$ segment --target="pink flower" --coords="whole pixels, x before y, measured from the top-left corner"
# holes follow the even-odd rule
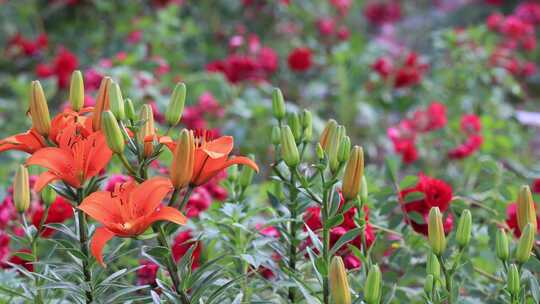
[[[329,36],[333,34],[335,30],[336,25],[334,19],[333,19],[329,17],[325,17],[323,18],[319,18],[316,22],[317,27],[320,35],[323,36]]]
[[[142,39],[143,35],[143,31],[141,30],[134,30],[129,33],[127,38],[126,41],[130,44],[135,44],[139,43]]]
[[[201,253],[202,247],[202,242],[194,240],[192,234],[192,230],[186,230],[179,233],[174,240],[172,247],[172,253],[175,260],[178,261],[183,257],[192,246],[196,246],[192,254],[192,269],[198,268],[200,264]]]

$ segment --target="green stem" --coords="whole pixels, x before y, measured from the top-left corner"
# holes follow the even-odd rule
[[[289,187],[290,203],[291,203],[290,208],[291,219],[289,225],[289,233],[291,237],[289,247],[289,270],[293,274],[296,270],[297,246],[297,229],[298,231],[297,223],[298,209],[297,202],[298,190],[295,185],[296,168],[290,168],[291,173],[290,176],[290,183]],[[291,303],[295,303],[295,291],[294,287],[289,287],[288,294],[289,299]]]
[[[192,193],[195,188],[196,187],[194,187],[190,185],[186,190],[186,193],[185,193],[183,198],[178,207],[178,210],[182,211],[185,207],[190,198]]]
[[[447,300],[448,298],[448,304],[450,304],[454,303],[454,301],[452,293],[452,275],[448,269],[447,269],[443,259],[441,255],[437,255],[438,260],[445,278],[445,287],[447,291],[448,295]]]
[[[325,189],[323,196],[324,196],[323,201],[321,212],[322,217],[323,239],[323,260],[327,270],[328,271],[330,263],[329,256],[329,249],[330,245],[329,240],[329,230],[326,224],[328,219],[328,210],[329,189]],[[323,276],[323,300],[324,304],[329,304],[329,285],[328,274]]]
[[[81,210],[77,209],[78,221],[79,237],[80,249],[83,254],[84,258],[82,262],[82,268],[84,276],[85,281],[88,286],[89,290],[85,291],[86,299],[86,303],[91,303],[93,300],[92,291],[92,287],[91,272],[89,266],[88,259],[89,253],[88,248],[87,221],[86,216]],[[77,189],[77,204],[80,205],[83,199],[83,193],[82,189]]]

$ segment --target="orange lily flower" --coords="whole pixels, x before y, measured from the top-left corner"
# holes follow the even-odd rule
[[[101,131],[92,133],[87,129],[79,128],[74,124],[68,126],[58,134],[58,147],[48,147],[40,149],[33,154],[26,162],[27,165],[37,165],[49,169],[38,177],[34,187],[38,191],[51,182],[55,180],[60,179],[72,186],[78,188],[89,178],[97,175],[108,163],[112,156],[112,152],[107,146],[105,137]]]
[[[0,140],[0,153],[11,150],[17,150],[32,154],[40,149],[47,147],[46,139],[33,128],[32,128],[26,132],[14,135]],[[62,113],[57,114],[51,122],[51,128],[49,132],[48,139],[53,143],[58,144],[58,135],[69,126],[73,124],[77,125],[77,127],[82,129],[91,130],[91,118],[82,115],[91,111],[91,108],[81,109],[81,112],[76,112],[69,109],[64,110]]]
[[[161,205],[161,202],[168,193],[173,190],[173,186],[168,179],[161,177],[154,177],[140,184],[133,182],[129,182],[116,186],[114,192],[103,191],[95,192],[85,198],[78,208],[104,226],[97,228],[90,243],[91,252],[100,264],[105,267],[103,260],[102,251],[106,243],[115,236],[120,237],[133,237],[141,234],[147,230],[149,226],[158,221],[169,221],[183,226],[187,221],[186,217],[182,213],[176,209],[171,207]]]
[[[239,156],[228,157],[234,146],[234,140],[232,136],[223,136],[211,141],[207,141],[206,134],[205,132],[202,136],[198,136],[195,140],[196,146],[194,158],[194,166],[193,173],[190,184],[197,186],[207,183],[211,179],[223,170],[233,165],[237,164],[246,165],[258,172],[259,169],[255,162],[247,157]],[[171,151],[175,151],[176,143],[169,137],[161,137],[160,142],[166,145]]]

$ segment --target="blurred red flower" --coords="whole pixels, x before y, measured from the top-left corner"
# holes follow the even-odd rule
[[[192,246],[196,246],[192,254],[192,269],[195,269],[199,267],[202,247],[202,242],[194,240],[192,234],[192,230],[186,230],[179,233],[174,240],[171,248],[174,259],[178,262],[187,252]]]
[[[297,72],[303,72],[308,70],[312,65],[312,53],[310,49],[305,47],[299,47],[291,51],[288,57],[288,64],[290,69]]]

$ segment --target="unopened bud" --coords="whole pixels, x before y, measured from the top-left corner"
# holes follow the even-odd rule
[[[194,132],[183,129],[178,138],[171,165],[170,174],[171,181],[175,189],[180,189],[186,186],[190,183],[193,173],[195,160],[195,143],[193,133]]]
[[[127,118],[133,121],[137,120],[137,116],[134,105],[131,99],[127,98],[125,101],[125,113]]]
[[[29,208],[30,204],[30,193],[29,178],[28,169],[23,165],[19,165],[14,178],[13,185],[13,198],[14,204],[18,212],[23,213]]]
[[[272,129],[271,138],[272,144],[275,145],[279,145],[281,141],[281,134],[280,129],[278,126],[274,126]]]
[[[102,124],[101,119],[102,112],[110,109],[110,100],[109,93],[111,86],[112,82],[111,78],[106,76],[102,80],[97,94],[96,103],[94,108],[94,112],[92,120],[92,125],[94,132],[100,129]]]
[[[186,96],[186,87],[184,83],[178,83],[175,87],[172,93],[165,116],[167,123],[172,126],[176,126],[180,122],[184,109],[185,102]]]
[[[364,159],[362,147],[356,146],[352,148],[351,156],[347,163],[343,177],[342,186],[342,194],[346,201],[355,199],[360,191],[360,188],[363,175],[364,167]]]
[[[432,253],[430,253],[427,258],[426,267],[426,273],[433,276],[435,280],[439,280],[441,273],[441,269],[440,264],[436,255]]]
[[[278,88],[274,88],[272,92],[272,110],[273,114],[276,119],[280,120],[284,118],[286,113],[286,109],[284,99],[281,90]]]
[[[291,130],[288,126],[281,126],[281,150],[282,158],[289,167],[295,167],[299,164],[300,160],[298,149],[296,145],[294,137]]]
[[[149,157],[153,152],[153,141],[155,136],[155,132],[153,112],[151,106],[145,103],[141,109],[140,115],[140,119],[143,123],[139,133],[139,142],[143,143],[144,149],[144,156]]]
[[[302,127],[299,115],[296,113],[289,113],[288,118],[288,125],[289,125],[293,135],[296,142],[300,142],[302,134]]]
[[[329,272],[329,281],[332,298],[335,304],[351,304],[351,295],[348,282],[346,270],[343,262],[342,258],[338,256],[334,256],[332,259]]]
[[[518,226],[521,231],[529,222],[535,227],[537,226],[537,219],[535,207],[530,188],[526,185],[521,187],[518,197],[517,202],[517,216]]]
[[[41,199],[45,206],[51,206],[52,204],[56,199],[56,193],[53,188],[49,186],[45,186],[41,191]]]
[[[503,261],[506,261],[509,257],[509,245],[507,235],[504,229],[500,229],[497,231],[496,238],[496,254],[499,259]]]
[[[472,219],[471,212],[468,210],[464,210],[460,217],[456,233],[456,240],[459,246],[463,247],[467,246],[471,238],[472,223]]]
[[[239,185],[244,188],[248,187],[251,183],[254,175],[255,174],[255,170],[247,166],[243,166],[241,173],[239,177]],[[249,157],[252,160],[254,160],[254,155],[250,154]]]
[[[125,119],[126,115],[125,114],[124,106],[124,102],[119,84],[115,82],[113,82],[111,86],[110,93],[110,109],[111,111],[117,119],[121,121]]]
[[[434,283],[434,279],[433,275],[427,275],[425,279],[424,286],[424,290],[425,294],[430,295],[431,295],[433,289]]]
[[[338,160],[340,163],[344,163],[345,162],[349,159],[350,155],[351,147],[351,141],[349,137],[350,136],[344,136],[341,141],[338,156]]]
[[[32,121],[32,126],[39,134],[43,136],[47,136],[50,130],[51,126],[51,121],[48,107],[44,92],[41,85],[39,81],[36,80],[31,82],[31,90],[29,106],[29,110]]]
[[[78,69],[72,73],[70,85],[69,98],[71,106],[74,111],[79,111],[84,105],[85,94],[84,91],[84,83],[82,74]]]
[[[319,160],[320,158],[320,160],[324,159],[324,150],[319,142],[316,147],[316,154]]]
[[[534,244],[535,234],[535,227],[533,228],[532,224],[528,223],[523,230],[516,249],[516,261],[522,264],[528,261],[532,248]]]
[[[124,138],[117,121],[113,113],[109,110],[102,113],[102,131],[104,132],[107,144],[110,149],[115,153],[119,154],[123,153],[125,146]]]
[[[332,173],[336,173],[338,170],[340,165],[339,154],[342,141],[345,134],[345,127],[340,125],[334,131],[330,136],[329,143],[326,150],[327,151],[330,168]]]
[[[442,255],[446,247],[446,241],[445,236],[442,219],[442,215],[438,207],[432,207],[429,213],[428,228],[428,237],[430,245],[434,253],[438,256]]]
[[[519,294],[520,288],[520,277],[518,269],[516,265],[512,264],[509,268],[507,279],[507,287],[509,292],[514,296]]]
[[[334,132],[338,125],[336,121],[332,119],[330,119],[325,126],[325,127],[321,135],[320,140],[319,142],[322,148],[326,151],[330,141],[331,134]]]
[[[373,265],[370,269],[365,283],[364,292],[364,299],[367,304],[376,304],[380,303],[382,278],[380,269],[379,269],[378,265]]]
[[[303,133],[303,138],[304,142],[310,142],[313,138],[313,125],[312,120],[313,120],[311,111],[305,110],[304,109],[302,117]]]

